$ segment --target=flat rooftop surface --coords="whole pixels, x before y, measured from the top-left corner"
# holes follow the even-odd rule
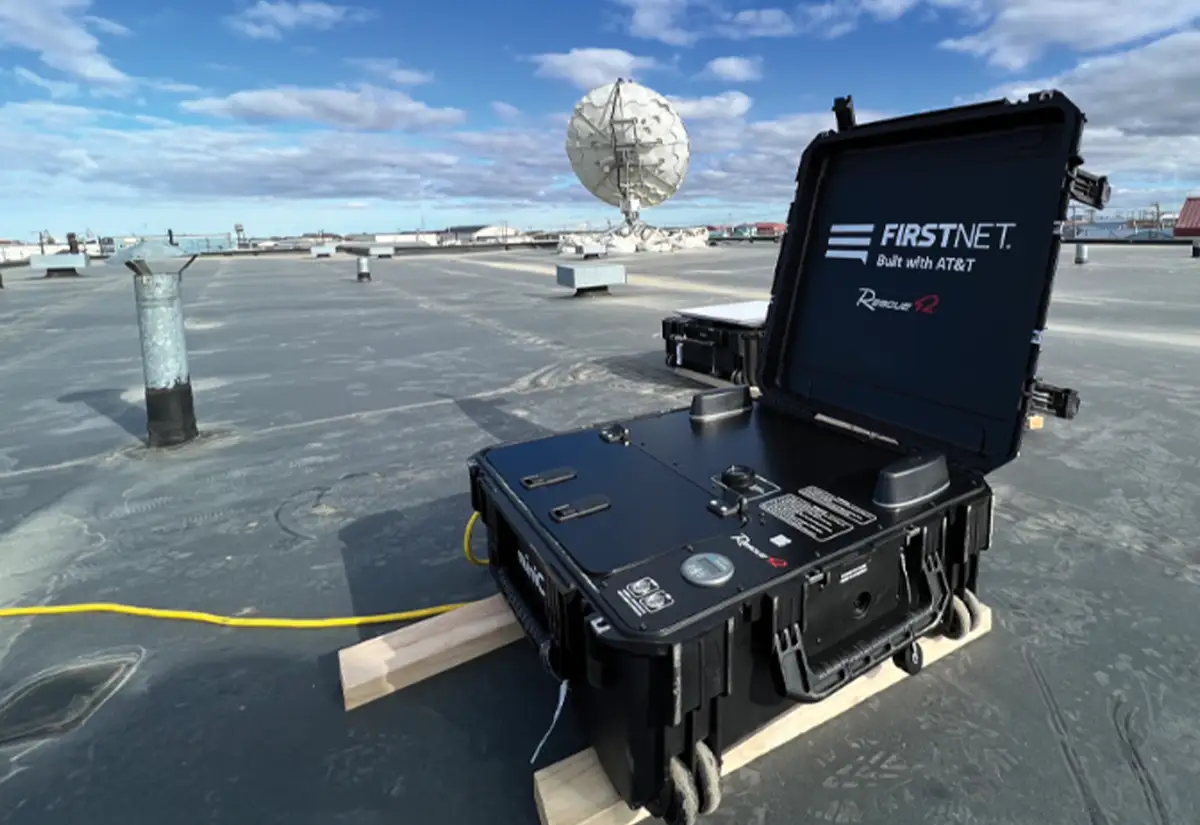
[[[554,285],[551,253],[497,253],[373,261],[373,284],[355,284],[353,258],[200,261],[184,275],[185,311],[201,440],[177,451],[146,451],[140,359],[131,278],[125,270],[99,265],[79,279],[34,280],[26,270],[6,270],[0,298],[0,605],[110,601],[251,616],[313,617],[397,611],[483,597],[494,592],[488,572],[464,561],[460,538],[470,510],[464,458],[489,444],[685,404],[697,387],[666,373],[659,321],[677,308],[766,298],[778,249],[772,243],[630,259],[631,283],[608,297],[575,299]],[[980,596],[995,608],[996,631],[969,649],[727,778],[726,802],[712,821],[742,825],[987,823],[991,825],[1183,825],[1200,821],[1200,544],[1200,265],[1182,249],[1093,247],[1086,267],[1062,260],[1042,367],[1044,379],[1082,392],[1081,417],[1029,434],[1021,457],[993,478],[999,499],[994,546],[984,557]],[[536,821],[529,759],[553,713],[556,690],[524,642],[350,713],[342,711],[335,654],[367,631],[234,629],[118,616],[84,615],[0,621],[0,822],[21,825],[160,823],[175,825],[396,825],[400,823],[531,825]],[[585,744],[568,714],[553,735],[538,766],[570,755]],[[30,692],[24,680],[61,667],[64,674]]]

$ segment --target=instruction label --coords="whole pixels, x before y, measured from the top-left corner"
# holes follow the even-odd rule
[[[788,493],[766,501],[760,505],[761,510],[778,519],[790,527],[818,542],[825,542],[846,534],[855,529],[855,525],[840,516],[835,512],[807,498]]]
[[[814,485],[806,487],[798,491],[799,495],[830,510],[855,525],[864,526],[874,523],[878,519],[875,515],[842,498],[836,496],[824,489]]]
[[[660,586],[654,578],[644,577],[617,591],[620,597],[637,617],[659,612],[674,604],[674,598]]]

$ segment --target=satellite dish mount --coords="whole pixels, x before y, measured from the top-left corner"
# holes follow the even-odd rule
[[[620,209],[628,226],[639,222],[640,202],[635,193],[643,184],[640,150],[647,142],[639,136],[638,122],[636,118],[623,117],[622,87],[627,81],[619,78],[614,85],[605,107],[610,130],[609,136],[616,168],[609,173],[615,172],[617,188],[621,196]]]

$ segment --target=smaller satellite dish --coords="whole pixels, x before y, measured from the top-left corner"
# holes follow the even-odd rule
[[[582,184],[600,200],[621,209],[628,225],[638,221],[640,209],[661,204],[677,193],[685,178],[690,164],[690,140],[680,115],[665,97],[644,86],[628,80],[619,80],[589,91],[575,107],[567,128],[566,151],[574,172]]]

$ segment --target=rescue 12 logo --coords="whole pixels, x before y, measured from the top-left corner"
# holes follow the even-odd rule
[[[970,224],[952,223],[891,223],[882,225],[876,240],[876,224],[835,224],[830,227],[830,235],[825,255],[827,259],[855,260],[869,266],[873,257],[875,267],[964,272],[972,271],[977,259],[972,253],[1011,250],[1010,231],[1016,227],[1015,223],[987,222]],[[932,250],[940,253],[953,251],[961,254],[922,254],[917,250]]]
[[[939,295],[934,294],[928,294],[915,299],[898,300],[886,297],[882,298],[878,296],[875,289],[868,287],[859,287],[859,295],[855,306],[874,312],[880,310],[898,312],[912,312],[929,315],[933,315],[940,301]]]

